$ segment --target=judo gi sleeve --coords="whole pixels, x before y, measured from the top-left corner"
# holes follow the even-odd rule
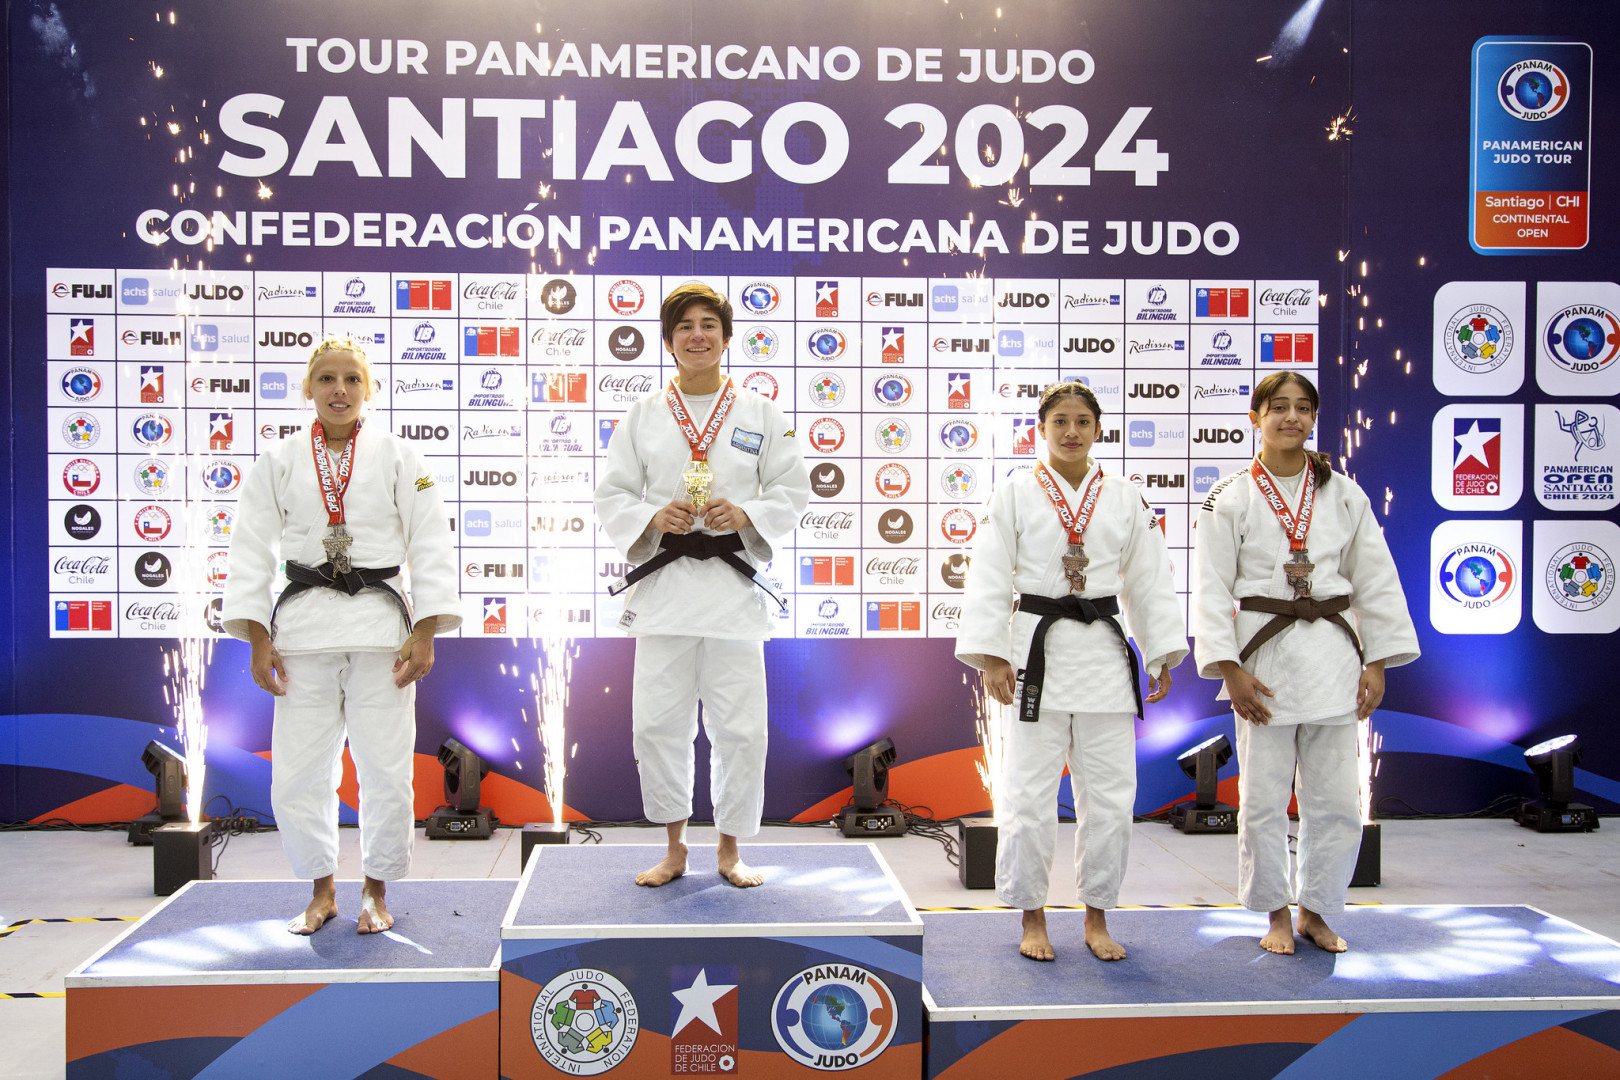
[[[444,633],[457,628],[462,621],[456,559],[446,509],[430,468],[416,448],[405,446],[395,481],[394,500],[400,516],[405,541],[414,621],[437,616],[436,633]]]
[[[261,455],[250,470],[243,486],[231,532],[228,573],[222,607],[223,628],[233,637],[249,641],[249,625],[255,622],[270,630],[273,609],[272,592],[280,561],[279,550],[285,515],[276,491],[275,474],[276,463],[270,454]]]
[[[1198,514],[1194,535],[1193,581],[1190,608],[1198,675],[1207,679],[1221,679],[1220,663],[1227,660],[1238,662],[1240,651],[1236,631],[1235,614],[1237,603],[1234,592],[1236,584],[1240,539],[1238,532],[1241,505],[1220,506],[1216,491],[1205,503]]]
[[[1377,522],[1367,495],[1355,484],[1354,489],[1349,509],[1354,526],[1352,536],[1340,558],[1340,572],[1353,586],[1351,609],[1354,615],[1367,662],[1383,660],[1387,669],[1415,661],[1420,654],[1419,644],[1395,564],[1382,531]]]
[[[1160,671],[1176,667],[1189,653],[1181,606],[1174,589],[1174,576],[1166,543],[1152,510],[1144,502],[1129,509],[1129,525],[1121,558],[1122,596],[1127,624],[1144,658],[1144,669],[1156,677]],[[1140,499],[1133,493],[1127,493],[1127,499]]]
[[[639,445],[646,404],[646,399],[633,404],[616,428],[610,440],[601,479],[594,493],[595,510],[602,527],[619,552],[627,561],[638,564],[647,561],[658,548],[658,534],[650,528],[653,517],[662,507],[644,499],[647,477]]]
[[[776,546],[792,533],[805,509],[810,495],[809,474],[800,441],[784,415],[774,408],[769,411],[775,429],[766,431],[759,463],[759,493],[738,503],[752,523],[739,531],[749,555],[762,564],[774,561]]]
[[[956,655],[961,662],[984,671],[990,657],[998,657],[1018,668],[1021,658],[1013,658],[1012,639],[1012,608],[1015,592],[1013,581],[1016,568],[1017,542],[1016,502],[1013,483],[1005,483],[998,486],[992,495],[972,553],[966,583],[961,628],[957,636]]]

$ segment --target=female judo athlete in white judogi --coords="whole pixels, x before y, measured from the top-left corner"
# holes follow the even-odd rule
[[[696,282],[671,291],[661,309],[663,344],[674,357],[678,375],[669,386],[636,402],[615,428],[594,503],[603,528],[624,558],[639,566],[609,591],[625,597],[620,627],[636,638],[632,708],[633,737],[646,817],[667,827],[668,851],[661,863],[637,876],[638,885],[660,886],[686,872],[686,822],[691,817],[698,701],[712,747],[711,785],[720,874],[739,888],[758,885],[763,879],[740,859],[736,839],[757,834],[762,816],[768,711],[762,646],[784,605],[758,569],[773,559],[809,501],[809,477],[797,436],[774,401],[736,387],[720,368],[732,332],[732,310],[726,298]]]
[[[1044,913],[1054,849],[1057,792],[1066,760],[1070,770],[1077,826],[1075,861],[1088,947],[1100,960],[1122,960],[1126,951],[1108,933],[1106,911],[1115,906],[1127,863],[1136,786],[1134,721],[1143,708],[1136,659],[1116,618],[1122,608],[1150,672],[1149,704],[1163,700],[1171,685],[1170,672],[1188,653],[1183,616],[1162,531],[1136,487],[1123,477],[1108,475],[1088,455],[1099,431],[1100,407],[1090,389],[1077,381],[1048,386],[1039,404],[1039,427],[1050,459],[1031,473],[1015,475],[996,487],[972,555],[956,656],[982,672],[987,693],[997,701],[1016,706],[1003,731],[1003,776],[995,807],[998,827],[997,893],[1001,900],[1024,911],[1020,953],[1037,961],[1054,959]]]
[[[256,684],[276,695],[272,739],[272,803],[283,846],[297,876],[314,881],[312,903],[287,929],[307,935],[337,915],[334,876],[338,862],[338,797],[345,733],[359,780],[363,883],[359,933],[383,932],[394,924],[385,903],[385,883],[407,874],[414,835],[413,771],[415,683],[433,667],[433,634],[454,629],[461,620],[455,561],[445,508],[427,467],[416,450],[382,427],[360,423],[374,381],[363,351],[348,339],[326,339],[312,354],[303,391],[317,413],[308,433],[287,438],[261,455],[246,478],[233,527],[222,619],[227,632],[252,644],[251,671]],[[414,621],[398,575],[407,563]]]
[[[1353,480],[1331,471],[1327,457],[1304,450],[1320,406],[1316,388],[1300,374],[1284,371],[1261,380],[1252,397],[1250,420],[1260,434],[1261,449],[1250,466],[1221,480],[1209,493],[1196,520],[1192,621],[1200,676],[1224,680],[1220,698],[1233,702],[1239,770],[1239,899],[1248,909],[1270,913],[1270,928],[1259,944],[1272,953],[1294,953],[1289,903],[1299,903],[1298,931],[1322,949],[1339,953],[1348,947],[1324,919],[1341,912],[1360,849],[1358,721],[1369,717],[1384,695],[1384,669],[1417,660],[1420,648],[1392,558],[1367,496]],[[1299,816],[1297,890],[1290,885],[1287,808],[1296,775]]]

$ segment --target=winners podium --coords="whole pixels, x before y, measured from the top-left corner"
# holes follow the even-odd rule
[[[862,1078],[917,1080],[923,1069],[921,986],[923,923],[878,852],[868,843],[745,845],[747,863],[766,876],[762,886],[740,890],[718,877],[713,849],[693,849],[687,875],[656,889],[636,886],[634,876],[663,857],[663,845],[546,846],[534,852],[500,929],[501,1075],[513,1079],[606,1073],[627,1078],[733,1073],[757,1079],[859,1069]]]

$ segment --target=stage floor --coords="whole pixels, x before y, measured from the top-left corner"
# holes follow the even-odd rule
[[[1298,1012],[1439,1011],[1537,1009],[1620,1009],[1620,943],[1528,906],[1354,906],[1329,921],[1352,948],[1343,954],[1328,954],[1297,935],[1294,956],[1268,954],[1256,944],[1267,928],[1267,916],[1238,908],[1124,909],[1109,914],[1109,932],[1129,950],[1124,962],[1096,961],[1083,942],[1083,910],[1052,911],[1048,914],[1049,933],[1059,957],[1050,964],[1031,961],[1017,954],[1020,915],[1012,912],[924,913],[924,982],[934,1020],[1035,1019],[1059,1013],[1068,1018]]]
[[[0,939],[0,1030],[6,1031],[0,1078],[51,1078],[65,1075],[63,977],[124,930],[164,899],[152,895],[151,848],[130,848],[119,833],[0,832],[0,931],[14,928]],[[1351,900],[1403,904],[1529,904],[1620,941],[1620,905],[1614,901],[1620,855],[1620,827],[1573,835],[1535,835],[1503,819],[1383,823],[1383,886],[1351,891]],[[1135,825],[1131,861],[1122,898],[1128,904],[1236,903],[1236,837],[1187,836],[1160,823]],[[936,842],[916,836],[879,840],[880,849],[916,907],[995,906],[993,892],[963,890]],[[443,878],[517,878],[521,838],[516,830],[502,830],[489,842],[417,842],[412,880]],[[285,878],[288,869],[276,833],[234,837],[220,862],[219,877],[229,880]],[[1072,871],[1067,865],[1074,825],[1059,825],[1051,903],[1076,904]],[[758,843],[841,842],[829,829],[769,828]],[[359,873],[358,833],[347,828],[341,833],[339,878],[356,879]],[[617,829],[602,832],[605,844],[661,842],[661,829]],[[693,829],[693,852],[713,851],[713,829]],[[304,906],[303,892],[283,917],[289,918]],[[1067,950],[1076,961],[1083,946],[1076,941]]]

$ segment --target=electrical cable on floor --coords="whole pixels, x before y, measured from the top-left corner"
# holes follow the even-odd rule
[[[1504,794],[1496,797],[1484,807],[1477,810],[1458,813],[1437,813],[1420,810],[1402,797],[1393,795],[1383,797],[1377,802],[1376,817],[1380,819],[1411,820],[1452,820],[1506,818],[1514,816],[1525,797],[1517,794]],[[1396,803],[1406,808],[1411,813],[1391,813],[1384,808],[1390,803]]]

